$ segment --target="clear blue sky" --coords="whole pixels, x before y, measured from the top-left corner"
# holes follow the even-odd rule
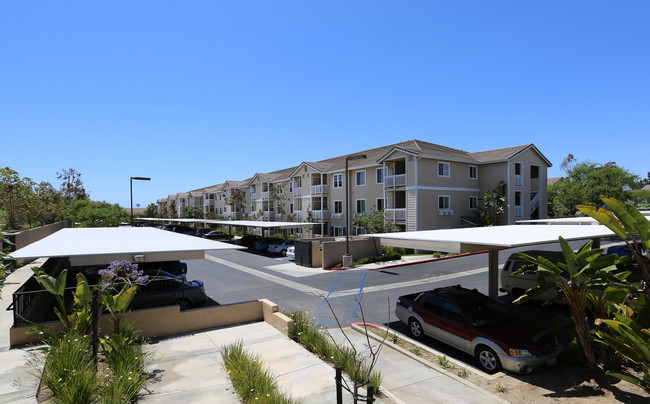
[[[255,174],[411,139],[419,139],[473,152],[533,142],[553,163],[548,176],[561,176],[560,163],[570,152],[580,161],[615,162],[645,179],[650,167],[650,1],[644,1],[312,1],[155,1],[96,2],[4,1],[0,7],[0,166],[10,166],[24,176],[58,185],[55,174],[65,168],[77,168],[92,199],[129,206],[129,176],[152,176],[151,182],[134,182],[134,203],[144,206],[170,194],[248,177]]]

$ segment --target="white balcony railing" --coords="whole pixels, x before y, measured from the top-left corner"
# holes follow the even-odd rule
[[[303,220],[303,212],[301,211],[294,211],[294,213],[296,216],[296,220],[300,221]]]
[[[520,187],[524,186],[523,185],[523,176],[521,175],[515,175],[515,186]]]
[[[398,209],[385,209],[384,211],[386,219],[386,220],[396,222],[401,222],[406,221],[406,208],[400,208]]]
[[[269,199],[269,193],[270,195],[269,191],[263,191],[262,194],[262,199]]]
[[[317,195],[324,194],[328,193],[328,186],[326,185],[312,185],[311,188],[311,195]]]
[[[317,220],[321,220],[327,217],[328,213],[328,210],[314,210],[313,212],[312,210],[312,215],[313,219]]]
[[[386,176],[384,179],[384,187],[387,188],[392,188],[406,185],[406,174],[398,174],[400,175]]]
[[[298,196],[302,196],[302,188],[300,187],[294,187],[293,192],[293,196],[298,197]]]
[[[250,198],[251,200],[255,200],[257,199],[256,194],[257,196],[256,192],[251,192],[250,194]]]
[[[518,218],[522,218],[523,216],[523,206],[515,206],[515,217]]]

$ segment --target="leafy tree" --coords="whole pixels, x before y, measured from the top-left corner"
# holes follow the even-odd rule
[[[565,179],[550,186],[548,190],[549,200],[549,215],[556,217],[562,217],[574,215],[577,211],[577,205],[582,204],[598,205],[600,201],[600,195],[607,195],[612,198],[624,201],[629,200],[631,195],[631,187],[638,183],[639,177],[612,162],[601,165],[589,161],[577,163],[573,155],[569,155],[563,162],[561,166],[565,173]]]
[[[66,210],[68,216],[73,223],[81,227],[115,227],[120,225],[121,223],[129,221],[129,214],[124,211],[118,204],[113,204],[103,201],[78,200],[73,202]]]
[[[487,213],[491,219],[491,224],[499,225],[500,223],[501,215],[505,212],[506,204],[506,190],[507,184],[503,181],[499,181],[494,189],[486,191],[484,198],[484,206]],[[480,218],[486,223],[486,218],[484,215]]]
[[[89,199],[89,196],[84,187],[81,178],[81,173],[73,168],[68,170],[64,169],[63,168],[61,173],[57,173],[57,178],[62,182],[61,189],[65,196],[66,204],[69,205],[72,201]]]
[[[384,210],[374,210],[371,212],[356,213],[351,224],[355,227],[365,228],[369,234],[399,232],[400,228],[393,223],[387,221]]]
[[[19,223],[29,222],[35,214],[34,202],[35,196],[33,189],[35,183],[29,178],[25,177],[21,178],[18,172],[8,167],[0,168],[0,209],[6,211],[7,219],[7,225],[9,229],[16,229]]]
[[[146,217],[153,218],[158,217],[158,209],[156,204],[152,203],[148,205],[147,206],[144,211],[144,216]]]
[[[65,205],[62,193],[54,188],[49,182],[41,182],[36,186],[35,190],[38,200],[38,211],[37,218],[40,222],[41,225],[52,223],[65,219]]]
[[[244,207],[246,199],[245,192],[239,189],[234,189],[231,196],[226,198],[225,203],[233,208],[232,210],[235,214],[242,211]]]
[[[187,206],[189,207],[185,207],[182,214],[182,218],[204,219],[204,214],[203,210],[199,207],[195,206]]]
[[[177,206],[175,201],[171,201],[169,209],[169,218],[176,218],[177,216]]]

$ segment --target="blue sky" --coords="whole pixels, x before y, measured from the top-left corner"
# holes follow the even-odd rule
[[[419,139],[473,152],[534,142],[553,164],[548,176],[561,176],[560,162],[571,152],[580,161],[615,162],[645,179],[650,167],[650,1],[570,1],[415,1],[374,1],[216,1],[2,2],[0,10],[0,166],[10,166],[24,176],[58,185],[55,174],[65,168],[77,168],[92,199],[129,206],[129,176],[149,176],[153,181],[134,183],[134,203],[144,206],[168,195],[296,165],[411,139]]]

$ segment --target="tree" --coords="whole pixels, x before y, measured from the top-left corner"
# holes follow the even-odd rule
[[[6,211],[7,219],[7,225],[9,229],[15,229],[18,223],[27,222],[35,215],[35,208],[34,206],[35,194],[33,190],[35,183],[29,178],[25,177],[21,178],[17,172],[9,167],[0,168],[0,209]]]
[[[144,211],[144,215],[145,217],[154,218],[158,217],[158,209],[156,204],[152,203],[148,205],[147,206]]]
[[[233,189],[231,196],[226,198],[225,203],[230,206],[231,206],[233,213],[237,214],[237,213],[242,211],[244,207],[246,198],[245,194],[242,190],[238,189]],[[250,213],[253,214],[253,212]]]
[[[104,201],[100,202],[87,200],[78,200],[73,202],[66,210],[68,216],[73,223],[81,227],[114,227],[118,226],[122,223],[129,221],[129,215],[117,204],[110,204]]]
[[[49,182],[43,181],[36,186],[35,190],[38,200],[38,210],[37,219],[39,220],[41,225],[57,222],[64,219],[65,215],[65,203],[62,193],[54,188]]]
[[[63,168],[61,173],[57,173],[57,178],[62,182],[61,189],[65,196],[66,204],[69,205],[72,201],[89,199],[89,196],[85,189],[81,180],[81,173],[72,168],[68,170],[64,169]]]
[[[182,214],[182,218],[204,219],[204,214],[203,210],[199,207],[195,206],[187,206],[189,207],[185,207]]]
[[[374,210],[371,212],[356,213],[351,224],[355,227],[365,228],[368,234],[373,234],[380,233],[399,232],[400,228],[393,223],[386,220],[385,214],[384,210]]]
[[[507,184],[503,181],[499,181],[494,189],[486,191],[484,198],[484,206],[487,213],[491,219],[491,224],[499,225],[501,216],[505,212],[506,204],[506,190]],[[482,220],[486,220],[484,216]]]
[[[630,200],[631,195],[630,188],[638,183],[639,177],[612,162],[601,165],[588,161],[577,163],[571,154],[564,161],[561,166],[565,171],[565,178],[549,187],[548,191],[549,199],[549,214],[555,217],[562,217],[574,215],[577,211],[577,205],[582,204],[596,205],[600,204],[600,195],[607,195],[612,198],[624,201]]]

